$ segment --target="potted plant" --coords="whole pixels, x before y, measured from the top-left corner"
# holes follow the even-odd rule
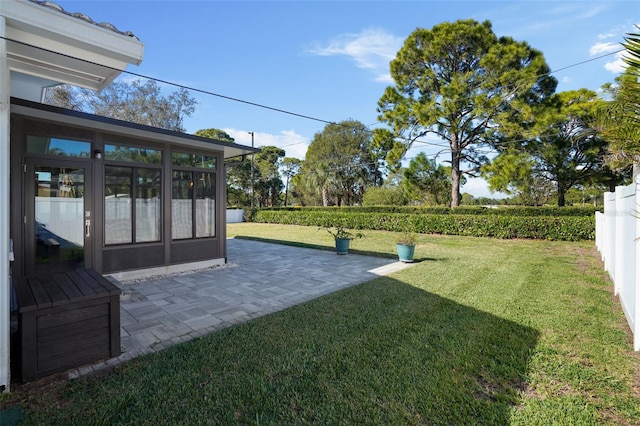
[[[398,255],[400,261],[406,263],[410,263],[414,261],[414,256],[416,241],[416,237],[414,233],[409,232],[405,232],[400,235],[396,242]]]
[[[325,228],[330,235],[334,238],[336,247],[336,253],[339,255],[344,255],[348,254],[349,245],[351,240],[355,238],[361,238],[365,235],[359,232],[353,233],[347,230],[341,225],[338,225]]]

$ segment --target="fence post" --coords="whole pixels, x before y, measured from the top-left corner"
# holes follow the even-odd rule
[[[616,212],[615,219],[616,223],[615,234],[615,263],[614,267],[615,275],[615,294],[618,295],[623,290],[625,294],[625,299],[623,305],[627,303],[627,308],[633,308],[632,302],[636,297],[629,298],[629,290],[633,288],[635,279],[635,246],[634,242],[635,238],[635,219],[633,215],[635,188],[635,184],[627,186],[617,186],[615,206]]]
[[[603,242],[604,214],[596,210],[595,215],[595,223],[596,229],[595,242],[597,250],[599,251],[601,256],[601,260],[604,260]]]
[[[605,269],[614,283],[615,283],[615,272],[614,268],[615,262],[615,236],[616,222],[615,199],[615,193],[611,192],[604,192],[604,208],[605,213],[603,235],[603,254],[605,265]]]
[[[640,259],[640,221],[639,206],[638,202],[640,194],[640,176],[636,176],[634,180],[634,194],[632,207],[633,213],[633,220],[635,224],[634,255],[632,259],[635,267],[635,272],[633,282],[633,299],[635,317],[633,323],[633,327],[632,331],[633,335],[633,346],[635,351],[640,351],[640,267],[638,267]]]

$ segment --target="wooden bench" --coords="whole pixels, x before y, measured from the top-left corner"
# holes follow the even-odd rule
[[[120,289],[93,269],[87,269],[54,274],[25,277],[13,283],[18,307],[18,339],[19,377],[22,382],[28,382],[55,373],[107,358],[120,356]]]

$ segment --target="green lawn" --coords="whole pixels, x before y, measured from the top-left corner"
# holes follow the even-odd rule
[[[27,422],[42,424],[375,424],[581,424],[640,424],[640,358],[632,350],[630,333],[592,242],[575,243],[432,236],[420,235],[416,252],[417,264],[391,276],[378,279],[321,298],[124,364],[107,375],[23,388],[0,400],[3,405],[18,402],[28,411]],[[326,232],[312,228],[279,225],[235,224],[228,226],[229,236],[258,238],[314,246],[331,246],[333,242]],[[394,254],[394,233],[367,231],[365,238],[352,242],[356,250],[386,256]]]

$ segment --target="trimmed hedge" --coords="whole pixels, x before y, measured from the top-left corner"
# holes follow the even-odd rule
[[[540,239],[568,241],[591,240],[595,239],[595,215],[587,216],[560,216],[540,215],[534,216],[512,215],[481,215],[449,213],[445,214],[429,214],[368,212],[363,210],[349,209],[320,210],[316,209],[278,210],[272,209],[256,211],[254,222],[326,227],[341,225],[350,229],[367,230],[383,230],[399,232],[408,231],[418,233],[500,238],[504,239],[517,238]]]
[[[512,206],[502,206],[495,208],[490,208],[479,206],[460,206],[455,208],[445,207],[388,206],[358,206],[338,207],[334,206],[332,207],[278,207],[261,209],[268,211],[327,212],[331,213],[342,212],[377,213],[433,214],[478,215],[528,216],[565,216],[590,217],[594,216],[596,211],[603,212],[603,207],[583,206],[585,207],[534,207]]]

